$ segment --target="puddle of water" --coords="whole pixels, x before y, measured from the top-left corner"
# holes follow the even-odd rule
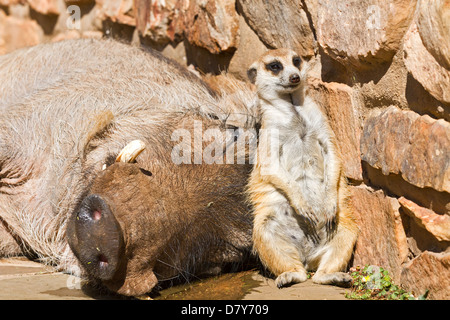
[[[71,297],[76,298],[89,298],[83,292],[82,290],[65,288],[64,287],[56,290],[50,290],[42,292],[40,293],[45,294],[52,295],[63,298]]]
[[[256,288],[260,286],[261,281],[253,279],[257,271],[252,271],[248,271],[233,273],[228,273],[217,276],[170,287],[144,297],[150,297],[156,300],[238,300],[243,299],[245,295],[251,292]],[[109,292],[99,291],[99,288],[92,287],[87,283],[82,283],[81,288],[73,289],[64,287],[54,290],[49,290],[41,292],[40,294],[51,295],[60,299],[97,299],[105,300],[139,299],[143,297],[128,297],[122,296]]]
[[[175,286],[159,291],[157,296],[152,297],[156,300],[239,300],[241,299],[254,288],[258,287],[261,281],[253,279],[253,275],[257,273],[256,271],[244,271],[246,272],[229,273],[218,276],[197,281],[187,284]]]

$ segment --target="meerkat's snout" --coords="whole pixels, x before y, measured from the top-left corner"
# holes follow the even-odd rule
[[[292,74],[291,75],[289,78],[289,82],[292,84],[298,84],[300,81],[300,76],[296,73]]]

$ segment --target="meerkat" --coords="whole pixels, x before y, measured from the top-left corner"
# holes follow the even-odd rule
[[[358,230],[348,199],[347,183],[342,171],[342,165],[334,140],[334,134],[321,110],[306,93],[305,79],[308,66],[296,53],[288,49],[269,50],[250,66],[247,73],[250,80],[257,88],[259,100],[258,106],[261,119],[260,139],[258,143],[258,151],[248,186],[249,197],[254,207],[254,218],[253,237],[254,249],[262,262],[276,277],[275,281],[278,287],[305,281],[307,277],[307,270],[316,271],[312,279],[315,283],[348,286],[352,280],[351,276],[344,272],[351,257],[357,236]],[[266,161],[260,152],[261,136],[262,132],[277,132],[278,139],[263,142],[270,144],[266,149],[272,150],[270,161]]]

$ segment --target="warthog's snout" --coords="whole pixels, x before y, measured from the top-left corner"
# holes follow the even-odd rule
[[[72,217],[68,232],[70,246],[82,264],[89,273],[96,278],[102,280],[108,280],[112,279],[119,268],[120,262],[120,258],[123,257],[124,247],[123,235],[120,226],[110,208],[104,199],[97,195],[93,194],[84,198],[78,211]]]

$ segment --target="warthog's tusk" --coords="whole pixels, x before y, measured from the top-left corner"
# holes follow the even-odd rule
[[[121,162],[130,163],[134,161],[137,157],[145,148],[145,143],[140,140],[134,140],[129,143],[123,148],[119,154],[116,159],[116,162]]]

